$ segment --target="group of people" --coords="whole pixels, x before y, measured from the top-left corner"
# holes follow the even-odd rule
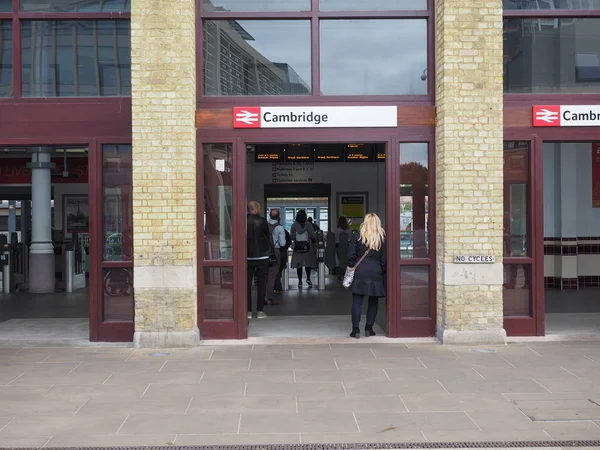
[[[249,201],[247,209],[247,283],[248,319],[252,319],[252,289],[255,278],[257,285],[257,318],[267,318],[263,306],[278,304],[272,295],[282,291],[281,278],[282,272],[286,268],[289,248],[293,249],[291,267],[296,269],[299,282],[298,287],[303,288],[303,268],[306,275],[305,282],[308,287],[312,287],[311,274],[317,267],[316,238],[317,225],[308,218],[305,210],[299,210],[289,234],[280,223],[280,212],[277,208],[270,211],[268,220],[262,217],[260,204],[255,201]],[[347,218],[341,217],[335,232],[336,250],[340,264],[340,278],[346,270],[346,266],[354,269],[354,277],[350,290],[352,294],[352,328],[351,337],[359,338],[361,334],[359,328],[364,297],[368,297],[368,304],[365,331],[365,336],[375,336],[373,328],[377,314],[379,298],[385,296],[386,253],[385,244],[385,232],[382,227],[380,218],[375,214],[370,213],[365,216],[358,233],[350,233]]]

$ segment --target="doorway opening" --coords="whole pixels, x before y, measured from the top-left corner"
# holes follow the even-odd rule
[[[347,265],[349,239],[358,231],[366,212],[376,213],[386,227],[385,163],[386,143],[330,143],[326,144],[248,144],[246,183],[247,200],[261,201],[262,215],[269,219],[271,211],[278,210],[281,224],[289,233],[299,214],[305,213],[315,234],[314,254],[307,258],[296,258],[291,247],[281,277],[281,285],[272,292],[267,292],[266,320],[250,319],[248,337],[272,337],[347,336],[350,330],[351,295],[342,285],[343,274]],[[380,335],[385,335],[386,323],[386,298],[379,298],[376,331]],[[367,302],[365,297],[361,325],[364,329]],[[347,227],[338,227],[341,216],[348,223]],[[256,288],[253,292],[253,302],[256,303]]]
[[[544,142],[543,147],[544,200],[544,286],[546,335],[596,335],[600,333],[600,143],[588,142]]]
[[[63,146],[59,147],[2,147],[0,158],[0,245],[3,256],[0,289],[0,340],[23,339],[33,341],[44,338],[79,340],[89,340],[90,294],[90,211],[88,199],[88,146]]]

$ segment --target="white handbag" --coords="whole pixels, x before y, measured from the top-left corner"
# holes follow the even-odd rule
[[[342,284],[344,288],[349,289],[350,289],[353,283],[353,282],[355,271],[363,260],[367,255],[369,252],[369,250],[367,250],[360,259],[355,265],[354,267],[347,267],[344,276]]]

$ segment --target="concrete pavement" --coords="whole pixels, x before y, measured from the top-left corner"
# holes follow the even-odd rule
[[[600,342],[518,343],[502,347],[444,347],[438,344],[399,344],[369,343],[363,338],[360,343],[331,345],[204,346],[185,350],[139,350],[123,347],[22,347],[6,343],[0,347],[0,447],[256,444],[399,442],[600,440]]]

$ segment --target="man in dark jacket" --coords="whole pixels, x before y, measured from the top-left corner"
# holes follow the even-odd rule
[[[247,208],[247,286],[248,310],[248,319],[252,318],[252,286],[255,275],[257,279],[257,318],[267,318],[263,310],[265,302],[267,280],[270,256],[274,254],[273,242],[269,228],[268,223],[265,218],[260,217],[261,208],[259,203],[255,201],[249,201]]]

